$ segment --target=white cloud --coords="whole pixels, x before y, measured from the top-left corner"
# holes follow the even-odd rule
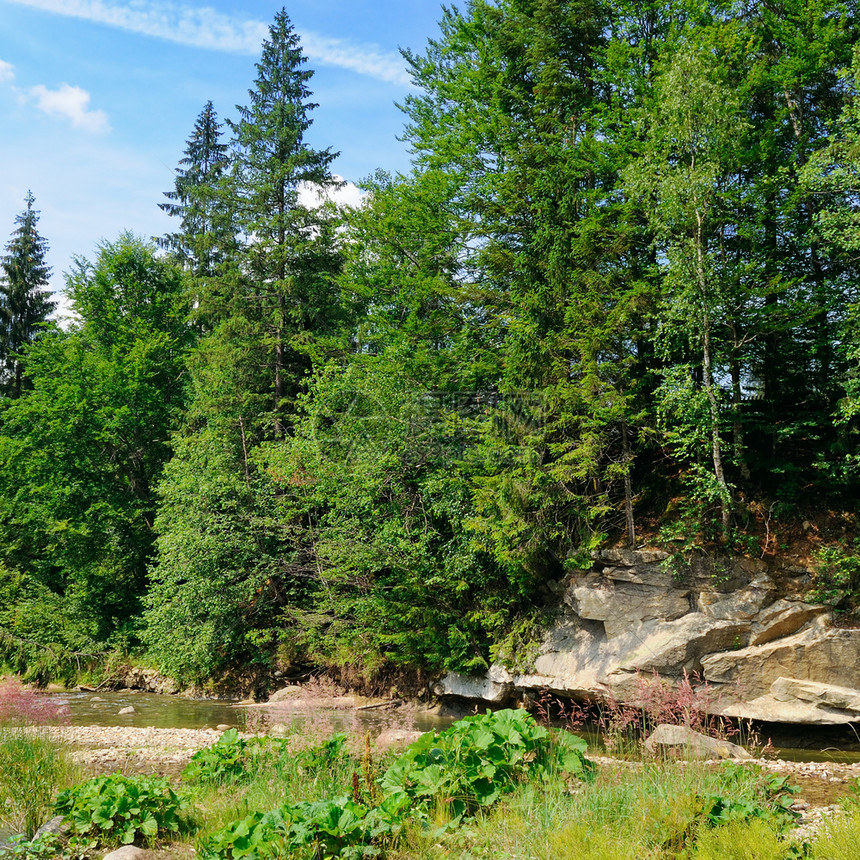
[[[9,81],[14,78],[14,73],[13,66],[6,61],[0,60],[0,82]]]
[[[193,7],[155,0],[133,0],[127,5],[111,0],[10,0],[15,3],[67,16],[79,18],[194,47],[258,56],[263,39],[268,36],[268,25],[259,21],[226,15],[208,7]],[[300,33],[304,51],[311,60],[343,68],[388,82],[403,85],[410,83],[402,59],[398,54],[382,52],[375,46],[357,44],[308,32]]]
[[[57,90],[51,90],[41,84],[30,88],[29,93],[36,101],[37,107],[47,115],[66,117],[75,126],[91,132],[103,132],[109,129],[107,115],[101,110],[89,110],[90,94],[82,88],[64,83]]]
[[[62,329],[68,330],[73,323],[78,322],[80,318],[76,311],[72,308],[70,298],[64,289],[53,293],[51,297],[55,304],[55,308],[49,318],[55,320]]]
[[[339,176],[334,176],[335,180],[343,182],[340,186],[334,189],[322,189],[318,186],[304,182],[298,185],[298,198],[300,203],[311,208],[318,206],[327,201],[331,201],[338,204],[356,207],[360,205],[364,194],[354,183],[346,182]]]

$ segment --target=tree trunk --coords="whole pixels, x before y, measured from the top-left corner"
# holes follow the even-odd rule
[[[630,470],[632,458],[629,442],[627,422],[622,420],[622,435],[623,457],[625,466],[624,477],[625,505],[625,512],[628,541],[630,549],[635,549],[636,543],[635,524],[633,515],[632,492],[632,484],[630,474]]]
[[[712,456],[715,476],[721,492],[722,524],[724,533],[728,533],[731,523],[731,494],[725,477],[722,459],[719,419],[719,408],[714,388],[712,368],[711,319],[710,310],[708,306],[707,281],[705,270],[705,254],[703,225],[704,219],[701,212],[697,212],[696,243],[696,276],[702,302],[702,358],[703,382],[708,400],[711,423]]]

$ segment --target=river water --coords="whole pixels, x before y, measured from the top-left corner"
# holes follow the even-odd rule
[[[238,707],[234,702],[212,699],[196,699],[131,691],[93,693],[85,692],[66,692],[49,694],[57,704],[64,704],[68,712],[68,720],[73,725],[114,726],[204,729],[221,725],[244,727],[246,710]],[[121,715],[119,711],[129,707],[134,707],[134,713]]]
[[[298,728],[310,722],[318,729],[322,724],[334,731],[370,731],[373,736],[386,727],[406,728],[421,731],[447,727],[454,719],[408,708],[357,710],[351,706],[339,706],[336,700],[315,704],[312,700],[304,703],[270,705],[250,705],[227,700],[189,698],[126,690],[117,692],[66,692],[49,694],[67,713],[67,721],[74,726],[91,726],[181,729],[212,729],[226,726],[254,732],[275,728]],[[134,709],[133,713],[123,714],[119,712],[130,707]]]

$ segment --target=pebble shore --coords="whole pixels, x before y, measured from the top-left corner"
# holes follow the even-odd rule
[[[181,729],[85,726],[61,726],[48,729],[51,736],[73,748],[72,757],[98,773],[109,773],[116,770],[152,773],[162,775],[173,773],[182,769],[196,751],[216,742],[221,733],[214,729]]]

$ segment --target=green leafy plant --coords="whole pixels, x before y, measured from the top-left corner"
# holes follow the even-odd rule
[[[236,729],[230,729],[223,733],[217,742],[213,745],[197,751],[183,771],[182,778],[191,782],[214,783],[232,782],[241,778],[246,772],[245,759],[248,742],[239,737]]]
[[[283,765],[287,758],[293,758],[293,765],[306,773],[316,774],[330,768],[349,755],[345,749],[346,735],[341,733],[307,749],[293,753],[288,740],[263,737],[240,738],[236,729],[230,729],[224,733],[214,745],[197,751],[182,773],[183,780],[196,784],[219,785],[247,782],[261,769]]]
[[[53,833],[48,833],[31,840],[23,836],[13,837],[0,847],[0,857],[4,860],[85,860],[90,854],[89,847],[78,839],[73,838],[66,840]]]
[[[288,804],[267,813],[256,812],[228,825],[200,842],[197,851],[202,860],[264,860],[287,857],[314,860],[321,858],[357,858],[375,856],[379,853],[376,843],[395,835],[400,829],[399,818],[405,803],[396,799],[389,799],[373,810],[347,798]]]
[[[581,778],[590,776],[594,767],[585,757],[586,741],[565,731],[553,735],[523,710],[504,710],[464,718],[442,733],[428,732],[406,750],[383,775],[380,785],[387,796],[405,795],[421,804],[442,802],[450,806],[455,818],[479,807],[489,806],[528,777],[543,777],[553,769]]]
[[[796,825],[801,815],[792,807],[793,796],[799,792],[799,787],[789,784],[788,778],[759,771],[758,776],[761,797],[747,797],[739,799],[721,794],[711,794],[704,798],[707,822],[714,827],[733,822],[761,819],[780,833]],[[742,766],[729,764],[724,766],[730,780],[739,781],[742,776]]]
[[[344,733],[339,733],[321,743],[299,753],[297,757],[301,766],[309,770],[319,770],[330,766],[347,754],[344,748],[347,737]]]
[[[94,778],[60,793],[55,804],[56,809],[71,826],[74,833],[91,837],[93,845],[131,844],[141,839],[151,843],[160,834],[181,832],[184,824],[181,814],[187,807],[187,803],[174,792],[166,778],[136,776],[130,777],[117,773],[112,775]]]

